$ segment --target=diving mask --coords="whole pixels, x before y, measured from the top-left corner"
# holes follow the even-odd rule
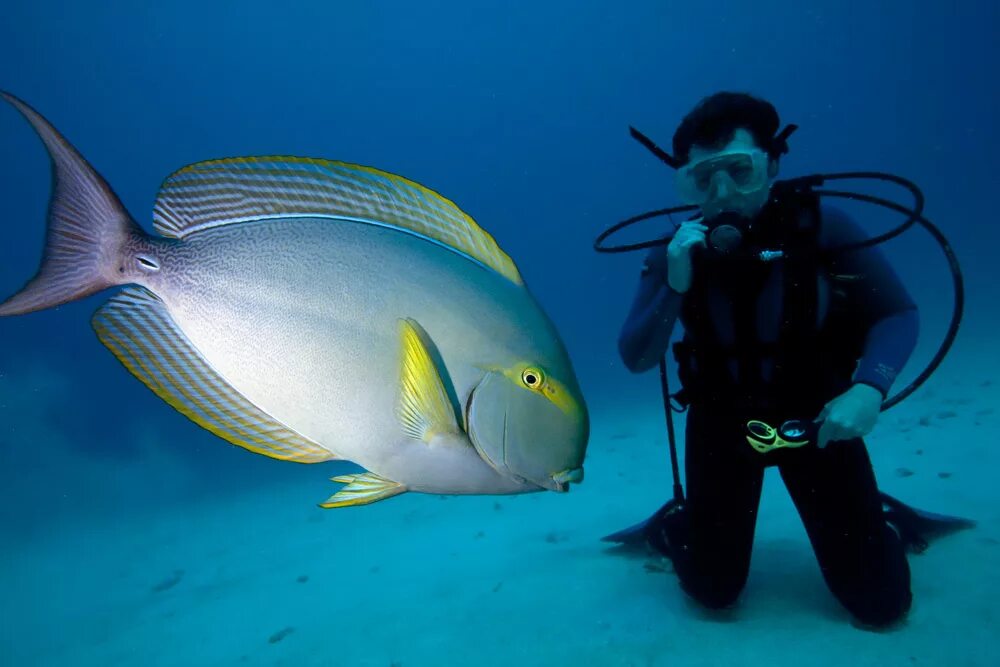
[[[745,150],[741,149],[727,152],[714,154],[704,159],[679,167],[676,173],[676,184],[679,196],[688,204],[700,205],[706,202],[717,184],[725,184],[741,194],[748,194],[765,186],[768,181],[768,154],[760,149]]]

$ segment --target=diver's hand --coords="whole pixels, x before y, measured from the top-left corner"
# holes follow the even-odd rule
[[[817,440],[818,447],[823,448],[830,442],[863,437],[871,432],[879,415],[883,399],[881,392],[869,385],[859,383],[854,385],[845,392],[827,403],[815,421],[821,423]]]
[[[681,224],[667,248],[668,266],[668,284],[675,292],[684,293],[689,289],[692,281],[692,261],[691,256],[693,248],[699,245],[705,248],[707,227],[701,223],[701,218],[695,220],[687,221]]]

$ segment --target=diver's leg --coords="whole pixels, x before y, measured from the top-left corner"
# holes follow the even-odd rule
[[[744,587],[748,575],[757,513],[763,478],[763,469],[738,449],[743,438],[740,422],[726,414],[724,409],[717,411],[693,405],[689,408],[686,429],[685,469],[687,489],[686,510],[671,517],[665,524],[676,571],[683,591],[708,608],[724,608],[733,604]]]
[[[798,450],[780,465],[780,472],[803,521],[827,585],[840,602],[863,625],[881,628],[903,617],[911,606],[910,572],[903,545],[895,531],[886,523],[874,473],[863,440],[832,442],[824,449],[810,446]]]

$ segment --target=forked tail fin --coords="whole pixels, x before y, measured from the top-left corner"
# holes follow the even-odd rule
[[[107,183],[66,139],[42,116],[26,103],[1,90],[0,95],[25,116],[45,144],[52,161],[53,184],[49,207],[44,255],[38,272],[21,290],[0,304],[0,315],[17,315],[53,307],[84,297],[111,286],[128,282],[119,277],[124,251],[129,241],[147,235],[131,217]]]

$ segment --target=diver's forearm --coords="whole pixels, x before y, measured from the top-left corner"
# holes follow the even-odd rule
[[[914,308],[908,308],[880,320],[874,324],[868,332],[863,353],[854,376],[855,383],[869,384],[882,392],[883,397],[887,397],[893,383],[915,348],[919,331],[919,322],[918,311]]]
[[[647,298],[636,303],[629,318],[626,322],[619,339],[619,352],[626,367],[633,372],[643,372],[655,366],[667,351],[672,331],[680,309],[681,296],[662,281],[646,291]]]

